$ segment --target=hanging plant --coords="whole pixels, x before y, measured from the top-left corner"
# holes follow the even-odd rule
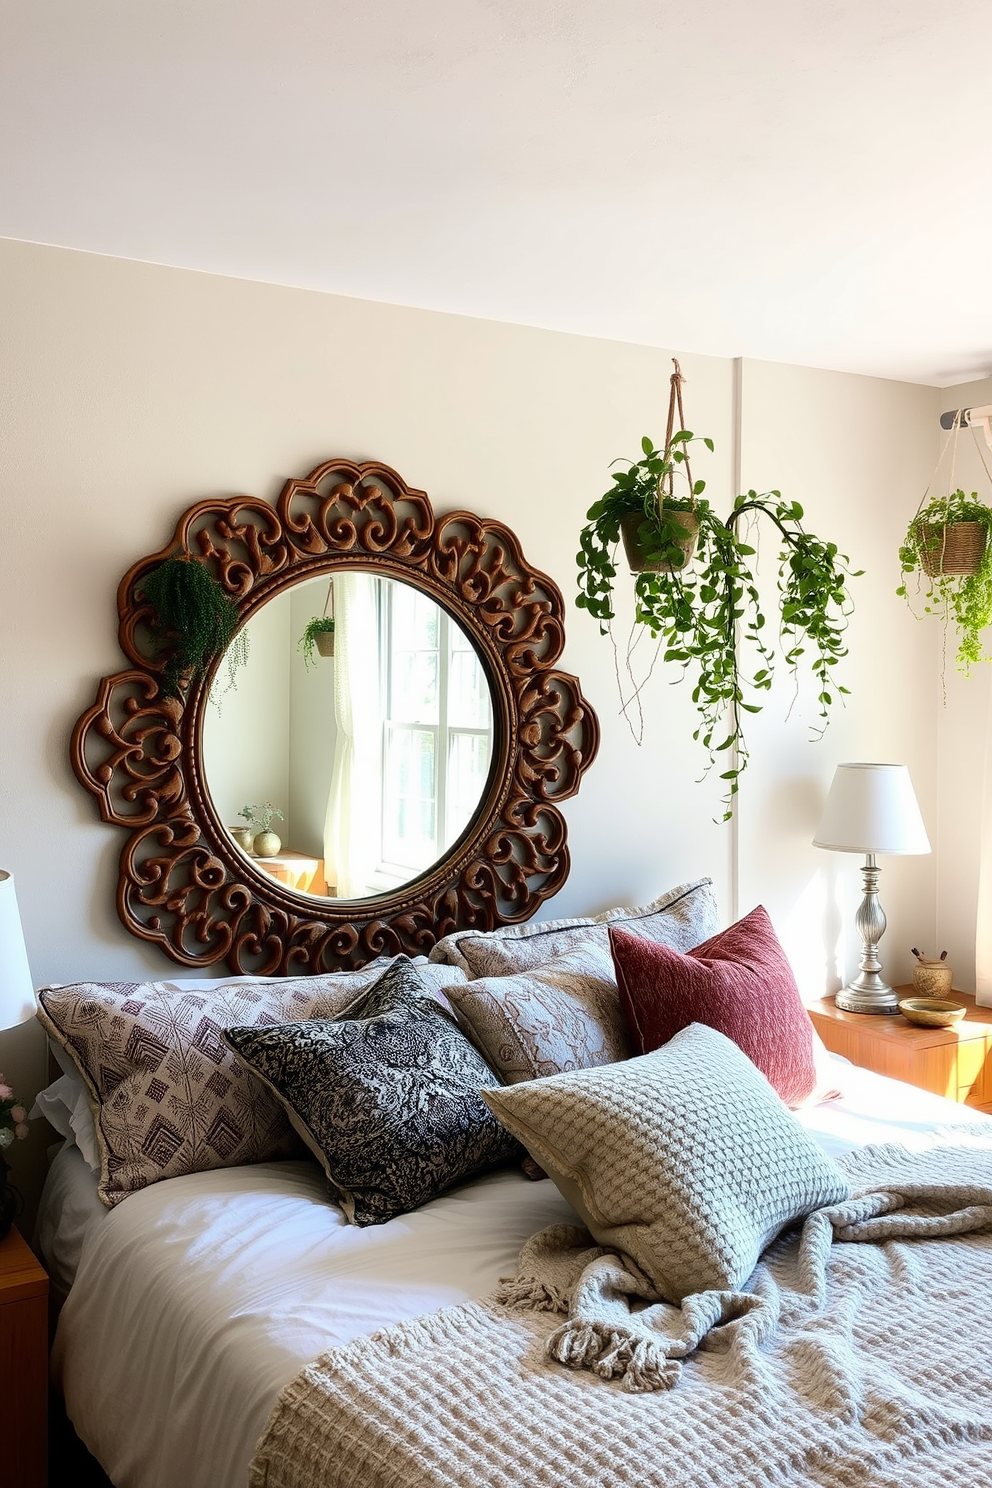
[[[992,510],[978,499],[977,491],[967,495],[960,487],[947,497],[934,499],[912,519],[899,554],[903,581],[896,592],[912,605],[907,578],[917,574],[916,593],[923,599],[923,615],[936,614],[942,618],[946,632],[952,624],[957,633],[957,668],[967,676],[973,663],[992,660],[985,650],[981,633],[992,621]]]
[[[181,698],[192,684],[203,677],[215,658],[227,651],[229,678],[232,686],[237,669],[247,661],[248,644],[246,631],[236,634],[240,621],[238,606],[204,564],[189,557],[168,558],[147,574],[142,582],[142,593],[153,613],[152,628],[160,642],[171,647],[163,670],[162,691],[165,697]]]
[[[722,758],[727,766],[719,775],[726,784],[723,820],[729,820],[748,757],[742,714],[761,712],[761,705],[745,696],[770,690],[778,659],[750,561],[757,551],[739,531],[746,518],[766,517],[778,532],[778,643],[786,667],[795,675],[805,657],[816,683],[819,720],[813,734],[821,736],[836,697],[849,691],[835,681],[832,670],[847,652],[842,638],[852,605],[846,581],[854,575],[836,545],[805,531],[800,503],[784,501],[778,491],[737,496],[730,517],[723,521],[703,497],[704,483],[687,477],[688,496],[658,501],[659,489],[670,489],[672,476],[688,463],[688,447],[697,437],[684,428],[669,436],[662,450],[644,437],[641,458],[613,476],[613,487],[589,509],[580,537],[577,604],[599,620],[601,633],[609,635],[614,615],[617,545],[624,519],[637,514],[637,535],[647,558],[663,560],[661,571],[638,571],[634,580],[635,622],[664,644],[663,658],[694,678],[692,696],[701,720],[693,735],[708,753],[707,771]],[[698,521],[698,545],[693,561],[685,553],[687,511]],[[672,400],[681,379],[676,363]],[[744,661],[748,646],[755,660]],[[712,440],[701,440],[712,451]]]
[[[316,667],[318,655],[324,657],[332,657],[334,653],[334,645],[333,641],[335,622],[332,616],[313,617],[307,624],[296,649],[301,650],[306,668]]]

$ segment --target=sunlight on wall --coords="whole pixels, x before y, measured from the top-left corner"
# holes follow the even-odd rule
[[[832,863],[828,863],[806,881],[793,906],[780,917],[777,927],[780,938],[794,970],[799,987],[805,1001],[814,1001],[838,990],[844,983],[844,929],[854,912],[843,876]]]

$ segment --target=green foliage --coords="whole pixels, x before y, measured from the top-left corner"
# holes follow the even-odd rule
[[[256,833],[268,832],[274,819],[284,820],[284,814],[269,801],[261,804],[247,805],[240,810],[239,814]]]
[[[309,668],[317,665],[318,655],[316,648],[318,634],[334,633],[335,623],[333,616],[324,615],[320,617],[313,617],[307,624],[297,647],[303,654],[305,666]]]
[[[910,521],[905,541],[899,551],[903,581],[895,592],[911,603],[906,578],[914,573],[918,575],[917,592],[923,598],[923,613],[940,615],[946,627],[953,623],[957,632],[957,669],[968,676],[972,664],[992,660],[982,644],[981,633],[992,621],[992,510],[979,500],[976,491],[969,496],[960,488],[947,497],[934,500]],[[945,529],[956,522],[979,522],[986,531],[985,550],[977,572],[971,575],[951,574],[929,575],[923,561],[925,552],[941,551]]]
[[[765,516],[778,531],[779,646],[786,666],[795,674],[805,656],[817,686],[820,737],[836,697],[849,691],[835,681],[832,670],[846,653],[843,635],[852,604],[846,583],[852,572],[837,546],[803,530],[801,505],[783,500],[779,491],[739,495],[729,518],[721,520],[702,496],[703,481],[692,486],[700,532],[695,558],[687,564],[675,541],[685,533],[678,523],[678,511],[690,508],[691,500],[666,505],[660,518],[656,499],[659,486],[686,457],[686,447],[695,436],[684,430],[661,452],[645,437],[641,459],[613,477],[614,487],[590,508],[580,537],[578,605],[598,618],[604,635],[614,617],[613,597],[620,518],[633,510],[644,513],[639,532],[653,555],[671,562],[672,572],[642,572],[635,577],[635,620],[664,643],[664,657],[694,678],[692,697],[702,720],[693,735],[708,753],[707,771],[718,762],[727,764],[718,777],[726,783],[724,821],[730,818],[748,756],[742,714],[759,712],[762,705],[745,697],[770,690],[777,660],[750,561],[756,553],[737,529],[746,517]],[[747,646],[754,660],[745,667]]]
[[[235,640],[240,618],[237,605],[204,564],[192,558],[167,558],[142,580],[143,597],[153,612],[152,628],[160,642],[171,649],[165,660],[162,688],[163,696],[181,698],[193,682],[204,676],[211,662],[231,646],[228,656],[229,672],[232,682],[234,673],[247,659],[247,638],[243,631]]]

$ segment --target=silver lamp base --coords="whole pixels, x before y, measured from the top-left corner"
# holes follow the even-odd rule
[[[836,1008],[854,1013],[874,1015],[894,1014],[898,1012],[898,1002],[893,990],[880,976],[881,964],[878,954],[878,944],[887,926],[886,918],[878,899],[878,882],[880,870],[876,865],[874,853],[868,853],[862,869],[864,888],[864,896],[856,916],[856,924],[862,936],[863,946],[859,975],[835,997]]]
[[[891,987],[879,980],[878,988],[862,989],[853,982],[835,995],[835,1004],[838,1009],[855,1013],[874,1015],[894,1014],[898,1012],[897,999]]]

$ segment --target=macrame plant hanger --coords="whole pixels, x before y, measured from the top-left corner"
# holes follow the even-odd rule
[[[630,695],[625,697],[619,662],[619,653],[611,623],[609,627],[610,638],[613,646],[616,679],[621,701],[620,713],[627,723],[635,743],[640,747],[644,734],[644,720],[640,694],[651,678],[660,653],[663,637],[658,636],[648,670],[639,683],[633,672],[634,653],[646,630],[634,620],[628,635],[624,667],[632,688]],[[667,456],[674,433],[686,431],[682,387],[685,380],[677,358],[672,358],[674,370],[670,377],[670,390],[664,450]],[[675,461],[670,470],[658,477],[657,488],[658,518],[662,520],[665,500],[674,500]],[[624,539],[632,571],[672,572],[671,564],[660,560],[649,562],[641,561],[636,568],[632,557],[633,543],[625,532]],[[696,511],[696,502],[688,454],[687,449],[682,464],[687,481],[692,512]],[[690,560],[695,547],[695,536],[689,546],[680,543],[686,553],[686,563]],[[679,420],[678,431],[674,428],[677,410]],[[638,525],[640,519],[636,519],[632,526]],[[633,718],[630,712],[632,708],[636,711]]]

